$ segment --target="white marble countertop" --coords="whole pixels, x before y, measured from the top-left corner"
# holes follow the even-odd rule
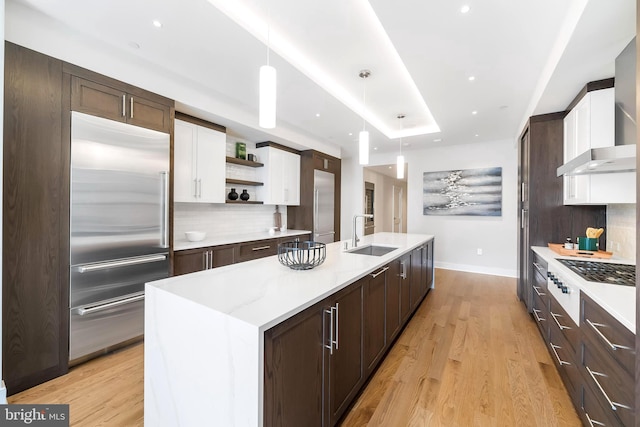
[[[272,235],[268,231],[220,236],[207,236],[204,240],[195,242],[189,241],[184,237],[174,239],[174,251],[200,248],[214,246],[239,243],[252,241],[286,237],[292,237],[307,234],[311,234],[311,231],[305,230],[287,230],[283,231],[279,231]]]
[[[297,271],[280,264],[276,256],[269,257],[147,283],[147,287],[153,287],[165,291],[246,323],[262,331],[266,330],[372,272],[390,261],[432,239],[433,235],[411,234],[379,233],[362,237],[358,246],[373,244],[399,247],[383,256],[371,256],[348,253],[344,251],[344,241],[327,244],[325,263],[311,270]]]
[[[635,323],[636,313],[636,287],[600,283],[587,281],[561,263],[556,259],[577,259],[581,260],[594,261],[594,258],[585,258],[569,256],[562,256],[547,247],[539,247],[533,246],[532,250],[546,260],[553,268],[565,274],[582,291],[597,303],[632,332],[635,333],[636,327]],[[620,259],[597,259],[598,262],[604,262],[634,265],[632,261]]]

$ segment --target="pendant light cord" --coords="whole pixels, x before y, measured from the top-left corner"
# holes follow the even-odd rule
[[[267,64],[265,65],[269,66],[270,64],[270,7],[268,3],[267,4]]]

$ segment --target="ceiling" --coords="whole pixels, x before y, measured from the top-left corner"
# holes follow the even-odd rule
[[[272,140],[298,148],[328,148],[344,157],[356,153],[358,132],[365,126],[371,133],[371,146],[383,153],[398,150],[400,130],[405,151],[436,145],[477,143],[516,138],[528,116],[563,110],[586,82],[613,76],[614,59],[635,34],[635,0],[513,0],[462,0],[458,2],[429,0],[326,0],[319,2],[292,0],[112,0],[105,2],[78,0],[6,0],[6,39],[176,99],[176,109],[226,126],[231,134],[252,141]],[[278,71],[277,128],[267,131],[257,126],[258,70],[267,57],[265,22],[269,30],[270,62]],[[274,44],[280,39],[306,56],[299,64],[291,65],[292,57]],[[246,12],[235,17],[226,15],[229,4],[241,4]],[[357,75],[362,69],[371,69],[372,76],[364,82]],[[255,17],[253,32],[243,16]],[[161,21],[162,28],[154,27],[152,20]],[[395,117],[400,113],[407,115],[401,122]],[[463,5],[471,7],[467,13],[460,12]]]

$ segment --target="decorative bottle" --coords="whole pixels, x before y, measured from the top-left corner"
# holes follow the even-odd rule
[[[231,188],[231,190],[229,194],[228,195],[228,199],[233,201],[238,199],[238,194],[235,189],[236,188]]]
[[[244,189],[242,193],[240,195],[240,199],[244,201],[245,201],[249,200],[250,196],[246,189]]]

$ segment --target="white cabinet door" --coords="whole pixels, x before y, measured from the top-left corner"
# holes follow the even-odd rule
[[[174,135],[174,202],[225,203],[225,167],[226,137],[224,133],[176,119]]]
[[[207,203],[225,203],[225,167],[226,145],[226,134],[199,126],[197,128],[197,155],[198,189],[198,202]]]
[[[175,119],[174,136],[174,202],[197,202],[197,175],[195,162],[197,153],[196,129],[193,125]]]
[[[609,88],[590,92],[568,113],[564,120],[564,159],[565,163],[592,148],[608,147],[615,145],[615,107],[614,88]],[[617,203],[635,203],[635,173],[611,173],[604,174],[564,176],[564,205],[597,205]]]
[[[257,193],[258,199],[263,201],[264,204],[277,205],[300,205],[300,156],[296,154],[272,147],[268,146],[259,148],[257,150],[259,158],[263,159],[264,166],[259,172],[261,180],[265,185],[257,188]]]

